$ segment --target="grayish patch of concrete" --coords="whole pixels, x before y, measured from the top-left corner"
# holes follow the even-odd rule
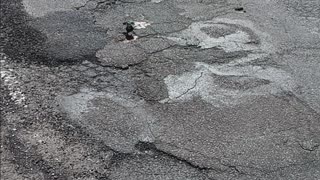
[[[63,109],[68,113],[70,118],[80,124],[84,128],[101,140],[107,145],[113,149],[120,152],[129,153],[134,151],[134,146],[139,142],[153,142],[155,137],[154,137],[153,133],[158,131],[160,129],[154,129],[154,125],[155,119],[144,109],[145,103],[142,101],[134,101],[127,97],[126,96],[122,97],[112,93],[95,92],[91,90],[85,90],[85,91],[74,95],[61,97],[59,101]]]
[[[282,92],[293,91],[296,87],[293,79],[289,74],[282,70],[276,68],[250,64],[267,57],[271,53],[275,52],[274,48],[267,39],[269,36],[255,28],[252,22],[240,20],[222,18],[205,22],[193,23],[188,29],[174,35],[175,37],[169,37],[169,39],[174,40],[181,45],[196,45],[205,49],[216,47],[221,48],[227,52],[238,51],[249,51],[252,52],[245,57],[228,62],[221,65],[209,64],[201,62],[195,62],[195,70],[179,75],[169,75],[164,80],[167,85],[169,98],[160,102],[172,102],[189,100],[194,97],[200,96],[204,100],[216,106],[227,105],[234,105],[258,96],[272,94],[276,95]],[[211,38],[211,33],[215,34],[215,27],[219,30],[223,28],[230,29],[234,32],[221,37],[219,32]],[[233,84],[234,88],[229,88],[220,83],[221,77],[224,77],[230,80],[228,83]],[[210,27],[212,31],[203,32],[201,29]],[[251,42],[258,37],[260,38],[257,44]],[[264,82],[257,85],[256,81]],[[246,31],[243,31],[242,27],[246,27]],[[229,28],[228,23],[233,25]],[[245,85],[252,84],[249,86]]]
[[[236,62],[230,62],[229,64],[221,65],[210,65],[203,63],[196,63],[195,71],[185,73],[181,75],[169,75],[164,80],[168,89],[169,98],[161,101],[164,102],[176,102],[189,100],[195,97],[199,96],[205,101],[210,103],[215,106],[234,105],[251,99],[256,97],[271,94],[275,95],[284,92],[292,92],[296,87],[294,81],[289,74],[282,70],[271,67],[265,67],[250,65],[243,66],[243,63],[232,65]],[[229,88],[220,83],[221,81],[220,77],[230,78],[228,84],[234,83],[235,87]],[[256,55],[249,55],[249,57],[238,60],[243,62],[250,61],[254,61],[260,57]],[[255,84],[258,80],[259,81],[264,83]],[[251,85],[247,86],[249,82]]]
[[[168,38],[175,41],[181,45],[195,45],[205,49],[214,47],[221,48],[227,52],[239,51],[244,50],[256,51],[273,52],[274,50],[273,46],[269,42],[269,35],[260,31],[256,28],[254,26],[252,22],[248,21],[234,19],[220,18],[209,21],[192,23],[189,28],[181,32],[172,34]],[[229,33],[221,37],[219,32],[217,32],[222,28],[233,31],[235,33]],[[256,37],[250,34],[256,34],[260,38],[261,44],[259,45],[255,44]],[[251,31],[248,32],[244,31],[241,27],[245,27]],[[203,28],[212,28],[212,31],[203,30]],[[235,25],[239,27],[236,30],[234,27]],[[228,24],[233,25],[228,28]],[[215,29],[219,30],[215,32]]]
[[[82,89],[82,93],[78,94],[75,94],[68,98],[67,97],[65,98],[61,97],[61,99],[59,99],[60,103],[64,105],[63,106],[67,112],[71,114],[72,118],[76,118],[74,119],[81,118],[81,117],[83,113],[87,113],[89,110],[89,108],[88,103],[96,97],[101,96],[104,94],[102,93],[98,93],[90,92],[90,90],[88,89]]]

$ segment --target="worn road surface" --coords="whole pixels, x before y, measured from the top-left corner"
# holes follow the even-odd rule
[[[93,0],[1,0],[1,42],[0,46],[1,82],[1,180],[193,180],[320,180],[320,0]],[[134,40],[127,40],[124,35],[126,21],[134,22]]]

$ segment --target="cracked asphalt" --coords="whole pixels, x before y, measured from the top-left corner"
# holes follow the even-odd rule
[[[296,180],[320,180],[320,0],[289,0],[285,1],[269,0],[66,0],[62,1],[42,0],[1,0],[1,47],[0,51],[1,79],[1,180],[52,180],[207,180]],[[125,27],[122,22],[132,21],[135,25],[134,40],[127,40],[124,35]]]

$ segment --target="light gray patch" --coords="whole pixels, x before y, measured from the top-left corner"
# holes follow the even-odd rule
[[[202,80],[203,72],[196,72],[192,73],[186,73],[181,76],[178,77],[180,78],[174,78],[176,77],[170,75],[165,78],[164,80],[167,86],[169,97],[168,101],[173,100],[178,100],[185,99],[190,100],[193,96],[197,96],[199,90],[203,87],[199,87],[199,82],[204,82],[200,80]],[[162,102],[166,102],[166,99],[163,101]],[[205,89],[207,89],[208,88],[203,88]]]
[[[251,99],[259,96],[271,94],[275,95],[284,91],[293,91],[296,87],[295,83],[288,73],[280,69],[272,67],[255,65],[253,62],[259,61],[268,57],[270,53],[274,52],[274,48],[267,40],[268,35],[256,29],[253,24],[249,21],[225,19],[215,19],[210,21],[194,23],[186,30],[180,33],[173,34],[169,39],[174,40],[179,44],[184,46],[195,45],[205,49],[216,47],[221,48],[227,52],[233,52],[240,55],[237,51],[246,51],[251,53],[243,57],[236,57],[230,61],[224,58],[225,62],[220,64],[207,64],[208,61],[199,62],[201,58],[195,64],[195,69],[180,75],[169,75],[164,79],[168,90],[169,98],[163,100],[160,102],[182,101],[191,100],[192,98],[199,97],[205,101],[215,106],[228,105],[234,105]],[[235,32],[222,37],[212,38],[207,34],[200,30],[205,27],[214,28],[226,28]],[[258,40],[257,35],[262,41]],[[195,55],[194,59],[198,59]],[[260,42],[257,45],[256,41]]]
[[[183,31],[180,33],[173,34],[171,37],[168,37],[169,40],[175,41],[179,44],[185,46],[191,45],[200,47],[204,49],[216,47],[217,48],[221,48],[227,52],[231,52],[243,50],[257,50],[257,47],[253,46],[249,44],[250,40],[250,36],[246,32],[238,30],[233,33],[225,35],[226,36],[220,36],[216,38],[214,37],[210,37],[210,35],[205,32],[201,30],[201,28],[210,27],[215,27],[215,25],[213,24],[199,23],[193,23],[188,29]]]
[[[113,149],[120,152],[129,153],[134,151],[134,145],[138,142],[153,142],[154,140],[153,130],[157,132],[154,127],[154,123],[155,119],[145,109],[143,101],[135,100],[125,96],[124,97],[109,93],[95,92],[89,89],[75,95],[60,97],[59,102],[61,106],[71,119],[77,123]]]
[[[285,91],[293,92],[296,87],[297,87],[294,81],[289,74],[282,70],[271,67],[262,67],[253,65],[239,66],[238,63],[242,64],[255,59],[260,58],[253,55],[239,60],[235,60],[223,65],[210,65],[203,63],[196,63],[196,67],[193,71],[185,73],[181,75],[169,75],[164,80],[167,86],[169,97],[168,99],[164,99],[160,102],[183,101],[190,100],[195,97],[200,97],[205,101],[215,106],[233,105],[247,101],[257,96],[261,96],[271,94],[275,95]],[[219,77],[225,79],[230,79],[232,76],[232,80],[227,83],[219,81]],[[229,87],[235,87],[234,84],[238,84],[235,89]]]
[[[253,24],[249,21],[239,20],[235,20],[223,18],[217,18],[210,21],[192,23],[187,29],[180,32],[171,34],[168,38],[169,39],[176,42],[180,45],[187,46],[197,46],[205,49],[208,48],[221,48],[227,52],[244,51],[253,51],[257,52],[261,51],[270,52],[274,52],[274,47],[270,44],[268,39],[268,35],[262,32],[255,28]],[[214,30],[208,34],[208,31],[203,31],[200,29],[206,28],[219,29],[223,28],[233,31],[233,33],[226,33],[226,36],[220,36],[218,32],[212,37],[212,33],[215,34]]]
[[[71,115],[72,117],[73,118],[78,119],[76,118],[81,118],[82,114],[86,113],[90,110],[89,105],[90,100],[92,100],[96,97],[103,95],[102,93],[96,93],[92,92],[90,93],[84,93],[76,94],[71,96],[63,97],[58,98],[59,104],[62,104],[65,111]]]

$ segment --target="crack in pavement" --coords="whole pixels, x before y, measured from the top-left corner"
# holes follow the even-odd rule
[[[178,99],[187,94],[188,93],[197,86],[198,82],[199,79],[203,76],[203,72],[201,72],[200,76],[195,79],[194,84],[191,88],[188,89],[184,92],[178,96],[176,97],[174,97],[174,99]]]
[[[142,142],[140,141],[134,146],[141,151],[147,151],[145,150],[153,151],[160,155],[163,155],[171,158],[184,163],[193,168],[196,169],[201,172],[212,169],[208,167],[202,167],[195,164],[187,160],[174,155],[165,151],[163,151],[156,147],[157,146],[153,143],[147,142]]]

